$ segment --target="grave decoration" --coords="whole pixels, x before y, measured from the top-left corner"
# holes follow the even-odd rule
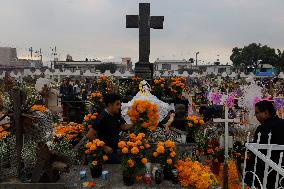
[[[203,119],[195,115],[191,116],[188,116],[186,119],[187,123],[186,127],[187,135],[187,141],[188,143],[192,143],[195,142],[194,135],[195,132],[203,125],[204,125],[204,123]]]
[[[178,98],[181,94],[182,96],[182,93],[185,87],[185,78],[181,77],[173,77],[171,78],[170,89],[170,93],[176,98]]]
[[[163,167],[164,178],[167,180],[168,180],[172,179],[173,175],[172,174],[172,170],[173,170],[177,160],[177,155],[175,149],[176,145],[175,142],[171,141],[172,140],[168,140],[164,142],[159,142],[154,150],[153,155],[154,159]]]
[[[113,88],[113,86],[111,78],[104,75],[100,75],[102,76],[99,76],[98,81],[98,91],[99,91],[103,94],[101,95],[105,95],[112,92]]]
[[[84,132],[85,130],[82,124],[80,124],[72,122],[68,123],[65,122],[57,124],[54,125],[55,133],[55,137],[60,140],[66,140],[73,146],[75,146],[83,137]]]
[[[178,171],[178,178],[181,185],[181,186],[186,187],[193,187],[198,189],[209,188],[213,186],[217,185],[217,180],[215,176],[211,173],[210,168],[209,166],[205,166],[200,163],[201,162],[191,160],[190,158],[186,158],[183,160],[178,160],[177,163],[176,167]]]
[[[133,127],[134,133],[137,134],[143,132],[141,133],[149,134],[150,131],[154,131],[158,125],[158,121],[159,117],[157,106],[154,104],[153,104],[146,100],[136,100],[128,111],[128,116],[129,114],[130,119],[134,126]]]
[[[167,82],[165,78],[161,78],[153,80],[152,86],[152,90],[153,94],[159,98],[160,99],[162,99],[162,95],[163,96],[167,95],[165,94],[168,89],[167,87],[167,83],[165,82]]]
[[[147,153],[148,155],[149,153],[149,148],[151,147],[146,138],[145,134],[143,133],[138,133],[137,135],[133,133],[132,132],[129,136],[128,140],[123,140],[118,143],[119,151],[118,149],[120,156],[121,154],[121,163],[123,171],[123,180],[125,185],[133,185],[135,176],[137,176],[138,172],[145,166],[148,161]]]
[[[101,92],[97,92],[95,91],[91,93],[88,100],[88,104],[90,105],[89,109],[91,109],[88,111],[95,113],[95,112],[100,113],[102,111],[104,106],[103,101],[103,94]]]
[[[87,159],[89,166],[91,170],[91,174],[93,178],[97,178],[101,176],[102,172],[102,166],[104,162],[108,160],[108,156],[104,153],[103,148],[103,147],[105,144],[104,142],[99,140],[100,139],[96,139],[86,144],[86,148],[85,153],[87,155]]]
[[[84,130],[87,131],[91,128],[95,121],[98,115],[98,113],[92,113],[94,114],[88,113],[90,114],[85,115],[84,120],[82,125],[84,126]]]

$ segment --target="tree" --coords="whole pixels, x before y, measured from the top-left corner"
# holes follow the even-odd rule
[[[281,50],[277,49],[278,62],[277,62],[276,66],[279,70],[280,71],[284,71],[284,50],[282,53]]]
[[[264,64],[264,63],[273,65],[274,66],[276,65],[279,59],[277,54],[275,53],[275,49],[271,48],[266,45],[262,46],[261,44],[252,43],[242,48],[235,47],[232,51],[232,56],[231,54],[230,59],[233,63],[233,65],[239,68],[249,68],[253,67],[256,71],[260,64]]]
[[[116,71],[117,67],[117,65],[113,63],[101,63],[103,64],[99,64],[94,67],[99,70],[103,73],[107,70],[110,70],[111,73],[114,73]]]

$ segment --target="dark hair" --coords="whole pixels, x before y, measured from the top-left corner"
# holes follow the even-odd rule
[[[257,107],[261,113],[262,112],[268,111],[272,117],[276,116],[276,111],[272,102],[265,100],[263,101],[261,101],[255,104],[255,107]]]
[[[121,100],[121,97],[119,95],[115,94],[111,93],[113,94],[108,94],[104,95],[104,101],[106,106],[108,106],[108,104],[113,104],[115,101],[120,100]]]

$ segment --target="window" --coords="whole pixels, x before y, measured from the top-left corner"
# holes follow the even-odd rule
[[[171,70],[171,65],[169,64],[162,64],[162,70]]]
[[[226,68],[219,68],[218,71],[218,73],[221,73],[226,72]]]

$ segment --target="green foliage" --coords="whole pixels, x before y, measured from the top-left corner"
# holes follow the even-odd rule
[[[233,65],[239,68],[245,68],[254,67],[255,69],[259,67],[259,65],[264,63],[267,64],[271,64],[272,66],[276,66],[279,60],[279,56],[276,54],[275,49],[270,47],[266,45],[262,46],[261,44],[252,43],[242,48],[235,47],[232,51],[232,56],[231,54],[230,59],[233,63]]]
[[[98,70],[99,70],[104,73],[106,70],[110,70],[111,73],[114,73],[116,71],[117,67],[117,65],[113,63],[101,63],[103,64],[99,64],[94,67]]]

